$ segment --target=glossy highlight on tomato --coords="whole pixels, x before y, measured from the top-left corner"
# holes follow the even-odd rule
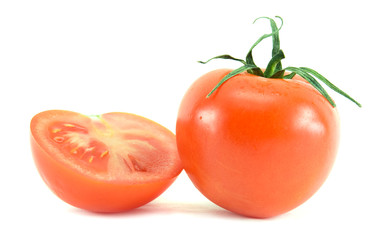
[[[164,127],[148,119],[132,114],[115,112],[89,117],[75,112],[60,110],[52,110],[39,113],[33,117],[30,127],[31,131],[31,144],[33,156],[38,170],[44,181],[56,195],[66,202],[76,207],[95,212],[117,212],[126,211],[144,205],[157,197],[170,186],[182,170],[182,164],[178,156],[175,135]]]

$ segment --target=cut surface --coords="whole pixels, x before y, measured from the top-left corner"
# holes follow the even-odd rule
[[[150,120],[132,114],[120,113],[109,113],[92,117],[85,116],[80,114],[66,111],[49,111],[37,115],[32,121],[32,135],[50,156],[55,156],[56,160],[61,162],[88,176],[108,181],[124,181],[134,183],[143,183],[176,176],[181,170],[181,164],[178,160],[175,137],[170,131]]]

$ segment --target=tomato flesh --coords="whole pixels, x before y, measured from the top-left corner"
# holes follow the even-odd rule
[[[160,195],[175,179],[182,170],[182,164],[178,157],[175,136],[167,129],[147,119],[132,114],[122,113],[109,113],[93,117],[89,117],[73,112],[58,110],[52,110],[38,114],[31,120],[31,142],[34,159],[39,172],[46,183],[61,199],[74,206],[95,212],[114,212],[125,211],[145,204]]]

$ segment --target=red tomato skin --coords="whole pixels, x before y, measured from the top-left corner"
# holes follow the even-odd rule
[[[250,217],[261,218],[273,217],[292,210],[310,198],[320,187],[327,178],[335,160],[339,141],[339,120],[337,110],[331,106],[325,98],[304,80],[298,77],[292,80],[276,79],[268,79],[244,73],[229,79],[208,98],[205,97],[223,77],[232,70],[226,69],[219,69],[203,75],[189,88],[180,105],[176,128],[178,151],[186,172],[196,187],[210,200],[222,207],[236,213]]]
[[[177,177],[160,181],[153,182],[142,184],[127,184],[107,182],[101,181],[94,178],[89,178],[71,169],[64,164],[54,159],[43,150],[31,135],[31,144],[34,160],[41,177],[48,186],[60,199],[73,206],[93,212],[121,212],[130,210],[146,204],[156,198],[168,188],[174,181]]]

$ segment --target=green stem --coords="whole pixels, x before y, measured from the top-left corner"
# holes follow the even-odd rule
[[[351,97],[346,93],[333,84],[327,79],[319,73],[312,69],[304,67],[299,68],[303,70],[304,70],[315,77],[320,80],[333,90],[343,96],[355,103],[357,106],[362,107],[362,105],[354,99]]]
[[[266,69],[264,73],[264,77],[269,78],[274,74],[276,73],[276,68],[279,62],[280,64],[281,60],[285,58],[284,54],[282,50],[279,50],[272,58],[268,64]],[[279,71],[282,69],[278,69]]]
[[[208,60],[204,62],[205,61],[197,61],[200,63],[205,64],[214,59],[222,59],[233,60],[238,61],[244,64],[246,64],[246,62],[244,60],[232,57],[232,56],[225,54],[226,55],[221,55],[211,58]]]
[[[262,17],[255,19],[253,23],[260,19],[268,19],[270,22],[271,30],[271,34],[265,34],[256,41],[249,50],[246,56],[246,60],[238,59],[226,54],[214,57],[204,62],[200,61],[199,62],[204,64],[214,59],[224,59],[238,61],[244,65],[226,75],[212,90],[207,96],[208,99],[221,85],[234,76],[246,71],[251,74],[267,78],[277,78],[292,79],[297,74],[302,77],[307,81],[326,98],[333,107],[337,106],[325,89],[319,83],[317,79],[321,81],[330,88],[353,102],[361,108],[361,104],[333,84],[320,74],[313,69],[302,67],[299,68],[295,67],[290,67],[282,68],[281,60],[285,58],[283,51],[280,48],[279,32],[283,25],[283,19],[278,16],[275,17],[281,20],[281,26],[278,28],[274,19],[267,17]],[[252,50],[263,40],[271,36],[273,45],[272,50],[272,57],[267,66],[264,73],[262,71],[254,62],[252,54]],[[285,75],[285,70],[290,71],[290,74]]]
[[[206,97],[208,98],[226,81],[232,77],[241,73],[249,69],[251,69],[255,66],[249,65],[243,65],[243,66],[237,69],[236,69],[228,74],[224,77],[222,79],[212,90]]]
[[[261,17],[256,19],[255,21],[256,23],[256,20],[264,18],[269,20],[270,22],[271,27],[272,31],[272,45],[273,43],[272,52],[272,57],[274,57],[280,50],[280,49],[279,31],[282,28],[283,24],[283,20],[280,16],[276,16],[277,19],[278,17],[281,21],[281,24],[280,29],[279,29],[278,28],[275,22],[272,18],[266,17]],[[278,62],[276,66],[276,70],[278,71],[282,70],[282,66],[281,62]]]
[[[258,39],[252,46],[246,56],[246,60],[247,64],[251,64],[255,65],[254,61],[253,63],[252,51],[260,42],[266,38],[270,37],[276,34],[281,30],[283,23],[283,21],[280,27],[281,28],[276,29],[269,34],[265,34]],[[266,17],[262,17],[255,19],[253,23],[254,23],[258,20],[262,18],[268,18]],[[281,18],[280,18],[281,20],[283,19]]]
[[[335,103],[324,88],[317,82],[315,78],[312,77],[309,73],[302,69],[294,67],[288,67],[284,69],[290,71],[294,72],[306,80],[323,95],[329,102],[334,108],[336,105]]]

